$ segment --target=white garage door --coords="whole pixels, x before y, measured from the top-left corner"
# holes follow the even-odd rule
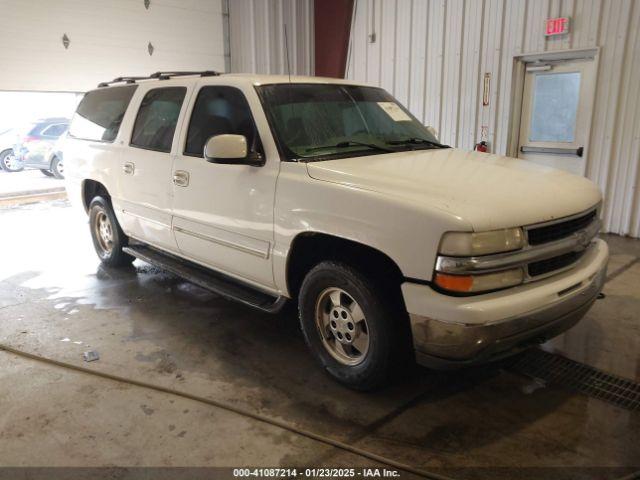
[[[74,0],[0,0],[2,23],[0,30],[0,90],[82,92],[95,87],[100,82],[124,75],[147,75],[158,70],[212,70],[223,71],[225,67],[222,0],[104,0],[100,1]]]

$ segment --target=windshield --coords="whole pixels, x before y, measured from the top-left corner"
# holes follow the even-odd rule
[[[445,147],[414,117],[388,93],[380,88],[345,85],[309,84],[276,84],[257,87],[272,129],[282,152],[288,160],[315,160],[385,153],[408,150]]]

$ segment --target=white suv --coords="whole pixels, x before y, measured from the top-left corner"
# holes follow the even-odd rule
[[[302,331],[313,354],[331,375],[352,388],[367,389],[383,384],[408,357],[434,369],[461,366],[501,358],[567,330],[586,313],[603,286],[608,256],[607,244],[598,238],[601,194],[588,179],[516,159],[456,149],[443,145],[384,89],[334,79],[185,72],[160,72],[149,77],[122,77],[86,94],[72,122],[65,148],[69,196],[88,212],[94,245],[103,263],[114,266],[130,263],[134,257],[156,264],[220,294],[268,312],[278,312],[289,299],[297,301]]]

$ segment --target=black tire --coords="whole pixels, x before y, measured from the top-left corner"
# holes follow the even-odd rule
[[[51,171],[43,169],[40,169],[41,173],[48,177],[53,177],[54,175]]]
[[[7,164],[7,157],[13,155],[13,149],[6,149],[0,153],[0,169],[7,172],[18,172],[23,170],[23,165],[17,166],[11,166]]]
[[[135,258],[121,250],[128,245],[128,238],[122,230],[116,218],[109,200],[99,196],[95,196],[91,202],[89,208],[89,222],[91,234],[95,250],[102,263],[107,266],[114,267],[121,267],[130,265]],[[101,236],[99,223],[101,220],[103,225],[109,224],[111,242],[107,242],[104,237]]]
[[[401,305],[397,305],[387,290],[372,279],[346,264],[332,261],[325,261],[314,267],[306,276],[301,287],[298,300],[300,323],[305,340],[313,354],[330,375],[343,384],[353,389],[365,391],[381,387],[387,384],[395,367],[400,366],[407,353],[412,351],[406,339],[407,314]],[[340,331],[335,335],[326,329],[333,328],[334,322],[330,322],[332,326],[324,328],[326,334],[324,338],[316,319],[323,308],[323,295],[336,288],[344,292],[347,304],[353,299],[363,312],[368,336],[368,348],[357,364],[347,365],[335,358],[335,352],[327,338],[333,336],[333,342],[337,342]],[[328,315],[331,320],[335,303],[330,302],[328,307],[331,311]],[[351,345],[346,345],[354,352]]]
[[[52,160],[51,165],[51,172],[54,177],[58,179],[64,179],[64,173],[63,175],[64,169],[64,165],[62,161],[59,157],[55,156]]]

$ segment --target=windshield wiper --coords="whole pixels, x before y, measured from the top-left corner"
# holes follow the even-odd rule
[[[405,139],[391,140],[386,142],[387,144],[392,145],[404,145],[408,144],[415,145],[429,145],[436,148],[451,148],[450,146],[429,140],[421,138],[414,137],[410,137]]]
[[[370,143],[348,140],[349,141],[344,141],[331,145],[320,146],[312,147],[305,149],[306,152],[310,152],[319,150],[332,149],[339,149],[346,148],[354,146],[363,146],[380,151],[389,152],[395,152],[396,150],[379,145],[374,144]]]

